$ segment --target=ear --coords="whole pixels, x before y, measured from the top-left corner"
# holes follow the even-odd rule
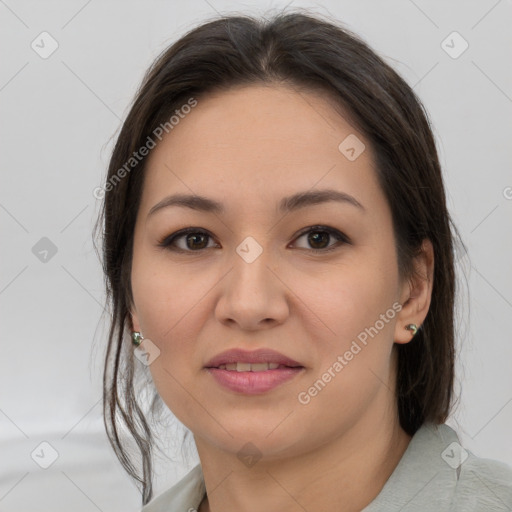
[[[404,344],[410,342],[413,338],[413,332],[404,328],[409,324],[415,324],[419,330],[426,317],[430,306],[433,287],[434,263],[434,252],[432,242],[428,239],[424,239],[422,245],[420,252],[414,259],[414,267],[416,271],[411,277],[402,284],[400,295],[400,301],[402,308],[397,318],[394,339],[395,343]]]
[[[138,316],[134,307],[132,305],[132,309],[130,311],[130,315],[129,319],[130,327],[131,331],[140,332],[141,332]]]

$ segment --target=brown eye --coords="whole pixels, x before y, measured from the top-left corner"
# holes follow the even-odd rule
[[[331,235],[325,231],[321,232],[317,231],[315,232],[310,232],[308,235],[308,243],[315,249],[322,249],[328,246]]]
[[[179,231],[164,239],[157,245],[167,248],[170,250],[174,250],[188,252],[196,252],[208,248],[208,240],[211,239],[211,235],[204,231],[199,230],[196,228],[187,228],[187,229]],[[179,240],[180,244],[177,243]]]
[[[297,240],[307,235],[307,243],[311,247],[300,247],[303,248],[310,249],[315,252],[327,252],[335,249],[343,244],[351,244],[347,236],[335,229],[323,226],[315,226],[309,228],[296,239]],[[332,237],[335,239],[335,243],[330,245],[328,244]]]
[[[188,228],[179,231],[161,240],[158,245],[172,251],[183,252],[199,252],[205,249],[215,247],[207,243],[214,238],[211,234],[203,230],[196,228]],[[348,237],[336,229],[323,226],[313,226],[302,232],[295,241],[307,236],[307,246],[299,248],[309,249],[314,252],[325,253],[335,249],[342,245],[351,243]]]
[[[191,249],[201,249],[206,248],[205,241],[209,235],[202,233],[192,233],[185,235],[185,243],[187,247]]]

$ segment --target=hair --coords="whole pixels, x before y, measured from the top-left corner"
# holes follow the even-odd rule
[[[396,396],[400,425],[411,437],[425,422],[444,423],[452,406],[454,377],[454,301],[455,297],[454,238],[463,245],[447,209],[442,174],[428,114],[410,86],[361,39],[339,24],[304,12],[279,12],[270,19],[259,19],[246,15],[229,15],[210,20],[191,30],[161,53],[147,70],[115,143],[108,168],[107,185],[96,229],[102,224],[102,259],[110,324],[103,377],[103,407],[105,428],[110,442],[122,465],[141,489],[143,505],[152,499],[152,450],[155,439],[134,386],[134,354],[130,340],[132,293],[130,281],[135,223],[142,191],[146,158],[139,160],[126,175],[119,179],[119,171],[139,148],[145,145],[149,135],[188,100],[239,86],[282,84],[296,89],[316,92],[333,99],[340,110],[367,139],[373,150],[378,181],[390,205],[400,277],[410,279],[414,272],[414,258],[419,254],[423,239],[431,240],[434,251],[433,289],[429,311],[413,342],[394,345],[397,352]],[[120,436],[122,428],[126,428],[129,440],[135,443],[135,454],[131,453]],[[157,400],[154,389],[152,410]]]

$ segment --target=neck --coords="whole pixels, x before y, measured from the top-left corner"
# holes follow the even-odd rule
[[[344,512],[358,512],[374,500],[399,462],[408,445],[411,438],[399,425],[399,420],[383,422],[382,415],[369,414],[340,435],[314,450],[287,458],[267,460],[261,458],[253,467],[243,467],[235,453],[228,453],[217,449],[200,437],[194,437],[203,470],[208,498],[201,506],[199,512],[216,512],[224,510],[243,510],[247,512],[259,512],[263,510],[279,510],[283,512],[296,512],[306,510],[337,510],[342,503]]]

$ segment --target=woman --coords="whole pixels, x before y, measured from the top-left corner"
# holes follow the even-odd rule
[[[109,168],[102,215],[104,268],[112,314],[104,377],[104,412],[108,436],[123,466],[142,486],[144,511],[304,510],[385,511],[403,510],[439,511],[507,510],[512,508],[512,469],[498,462],[478,458],[460,446],[456,433],[444,423],[452,409],[454,369],[454,238],[457,232],[447,211],[442,175],[427,114],[409,86],[358,37],[327,20],[302,13],[280,14],[265,22],[242,16],[221,17],[195,28],[170,47],[149,68],[117,140]],[[152,452],[154,440],[136,376],[148,369],[155,388],[152,409],[161,401],[192,432],[200,463],[171,489],[152,500]],[[143,464],[119,436],[121,426],[130,432]]]

